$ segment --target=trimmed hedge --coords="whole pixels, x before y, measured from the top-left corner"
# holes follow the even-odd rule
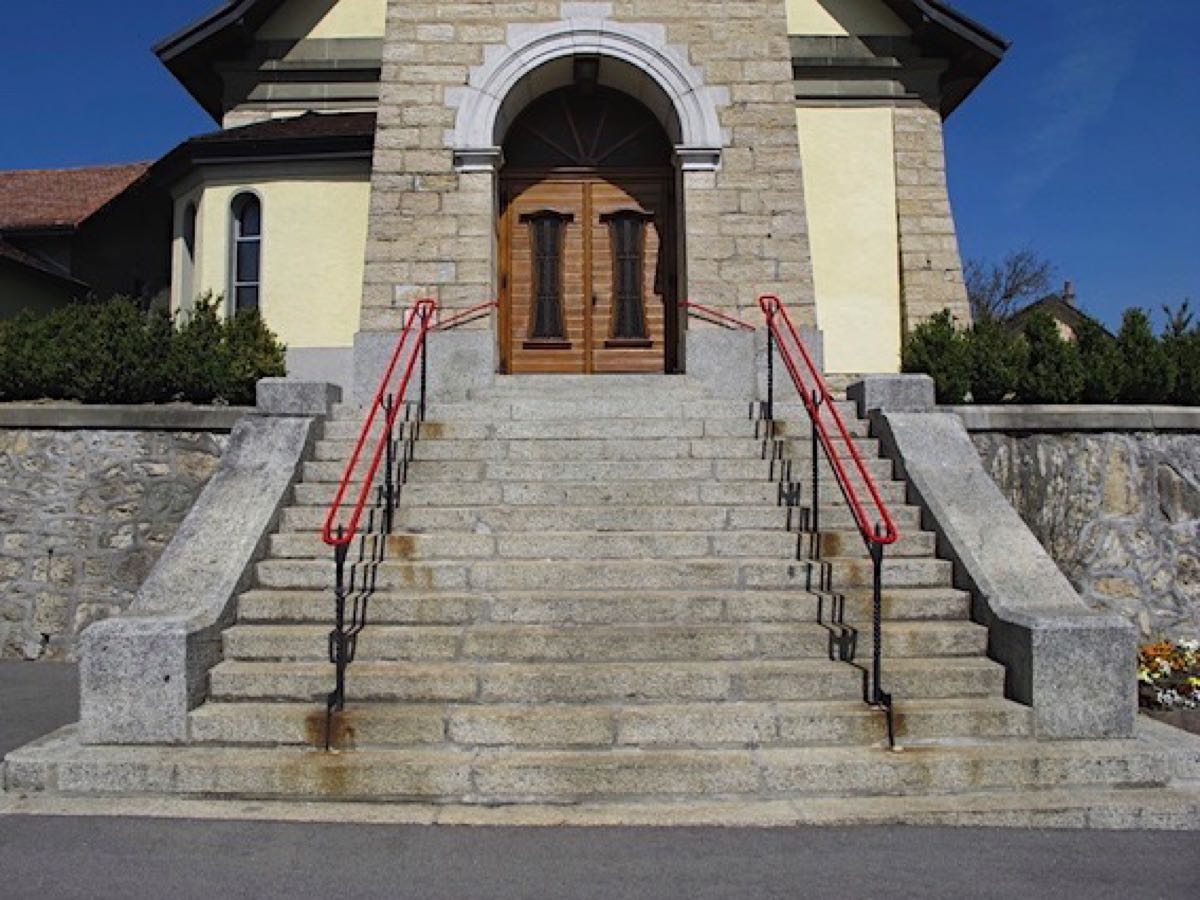
[[[129,299],[118,297],[105,302],[72,304],[42,316],[27,314],[0,323],[0,401],[55,399],[97,404],[187,402],[247,405],[255,403],[255,384],[259,378],[285,375],[285,348],[267,328],[257,311],[243,311],[227,321],[218,311],[221,302],[210,297],[198,299],[189,314],[175,319],[160,311],[145,312]]]
[[[1149,315],[1142,309],[1130,309],[1124,314],[1122,326],[1115,339],[1094,322],[1083,325],[1073,342],[1063,339],[1053,318],[1043,312],[1029,316],[1019,333],[995,322],[981,322],[966,330],[956,328],[947,310],[914,329],[906,338],[902,355],[904,372],[928,373],[934,380],[939,403],[1104,403],[1200,405],[1200,328],[1155,335]]]

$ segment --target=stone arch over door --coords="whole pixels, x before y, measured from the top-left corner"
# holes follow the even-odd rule
[[[548,92],[573,83],[575,59],[592,57],[600,61],[599,84],[626,93],[643,103],[656,114],[674,141],[677,165],[682,171],[712,171],[719,168],[724,140],[716,107],[725,103],[725,92],[706,87],[701,70],[688,62],[685,50],[667,43],[665,29],[662,25],[619,23],[608,20],[574,18],[542,25],[510,25],[507,44],[485,46],[485,64],[471,70],[467,87],[447,94],[448,102],[457,109],[455,128],[447,139],[454,152],[454,167],[461,172],[497,170],[500,160],[500,147],[507,128],[527,104]]]

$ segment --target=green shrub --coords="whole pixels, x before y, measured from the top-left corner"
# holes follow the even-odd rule
[[[26,314],[0,324],[0,400],[67,399],[90,403],[141,403],[177,400],[247,404],[254,402],[254,385],[259,378],[284,374],[284,350],[257,313],[243,314],[230,321],[222,321],[219,300],[203,297],[178,325],[162,310],[146,312],[126,298],[68,305],[41,317]]]
[[[1133,308],[1125,312],[1116,343],[1121,356],[1120,388],[1119,399],[1121,403],[1138,404],[1166,403],[1171,397],[1175,386],[1175,371],[1173,362],[1163,343],[1155,337],[1149,316],[1143,309]]]
[[[1181,334],[1167,334],[1164,338],[1165,349],[1170,359],[1175,375],[1174,388],[1170,397],[1170,402],[1181,405],[1200,405],[1200,332],[1191,330]]]
[[[1022,331],[1027,351],[1027,362],[1019,378],[1018,395],[1021,402],[1063,404],[1079,402],[1084,390],[1085,375],[1079,349],[1075,343],[1063,339],[1053,318],[1043,310],[1029,316]]]
[[[1027,359],[1026,343],[1015,335],[1003,324],[990,320],[982,320],[974,325],[967,335],[967,344],[970,356],[970,392],[974,403],[997,403],[1011,400],[1016,394]]]
[[[950,404],[961,403],[970,389],[971,361],[967,344],[963,334],[955,325],[949,310],[944,310],[910,331],[903,343],[902,366],[904,372],[927,373],[933,378],[938,402]]]
[[[1116,403],[1120,397],[1123,366],[1123,358],[1115,340],[1096,322],[1087,319],[1076,332],[1076,341],[1084,374],[1084,384],[1080,400],[1085,403],[1104,404]]]

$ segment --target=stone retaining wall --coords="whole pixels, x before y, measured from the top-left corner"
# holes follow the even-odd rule
[[[1193,410],[1103,409],[1064,411],[1043,407],[1024,411],[1016,408],[963,410],[963,417],[987,470],[1078,591],[1095,607],[1123,612],[1135,622],[1144,636],[1200,636],[1200,414]]]
[[[78,633],[93,622],[113,615],[126,608],[217,466],[239,411],[89,408],[0,405],[0,658],[73,658]]]

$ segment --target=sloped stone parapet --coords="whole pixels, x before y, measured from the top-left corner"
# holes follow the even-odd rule
[[[220,632],[234,620],[234,596],[248,586],[254,563],[262,557],[283,505],[315,438],[314,417],[246,416],[235,427],[219,467],[139,591],[127,614],[93,624],[81,637],[81,741],[86,744],[183,743],[187,738],[187,712],[203,700],[209,669],[220,660]]]
[[[334,406],[342,400],[342,390],[340,386],[330,383],[293,380],[288,378],[263,378],[256,384],[256,406],[258,414],[269,416],[325,416],[330,414]]]
[[[873,430],[909,485],[910,497],[925,508],[929,526],[937,533],[939,552],[954,561],[956,584],[973,592],[973,618],[989,627],[989,655],[1006,665],[1006,695],[1033,707],[1039,739],[1115,738],[1132,736],[1136,711],[1135,675],[1136,631],[1124,617],[1095,612],[1083,601],[988,475],[960,419],[951,413],[890,412],[886,407],[871,414]]]

